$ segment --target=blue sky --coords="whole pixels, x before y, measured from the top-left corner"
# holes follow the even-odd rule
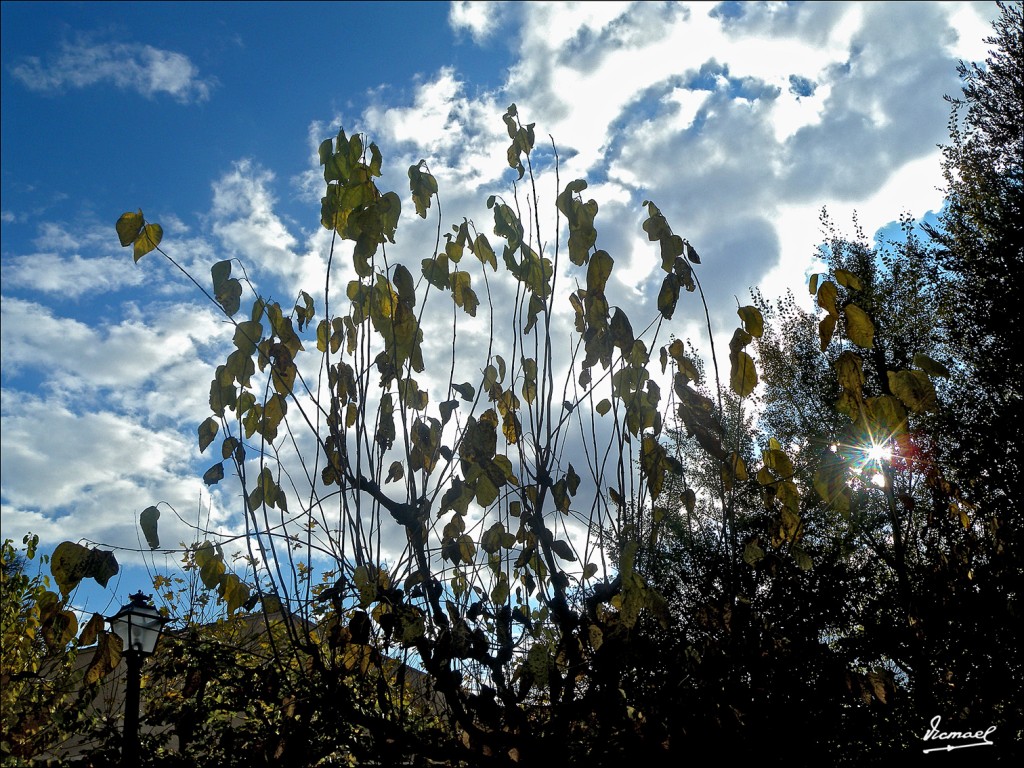
[[[325,241],[318,224],[321,186],[315,147],[339,129],[366,132],[385,154],[385,183],[407,201],[395,257],[418,263],[414,245],[437,222],[412,222],[404,169],[424,157],[440,182],[446,226],[466,216],[486,226],[485,197],[510,189],[501,112],[511,103],[559,147],[562,181],[584,176],[601,207],[598,244],[616,257],[619,281],[632,308],[649,309],[657,294],[650,248],[640,233],[641,201],[652,198],[705,259],[701,274],[721,336],[732,332],[736,299],[758,284],[771,296],[792,288],[800,297],[821,235],[817,214],[824,205],[848,231],[854,210],[868,233],[884,228],[906,211],[920,219],[942,203],[938,145],[947,138],[945,94],[957,94],[956,60],[982,60],[996,6],[989,3],[499,4],[461,3],[2,3],[0,78],[2,89],[2,403],[0,513],[5,538],[33,530],[51,547],[64,538],[138,548],[137,513],[161,500],[192,521],[201,509],[215,527],[237,530],[231,497],[206,493],[195,436],[226,330],[171,269],[152,255],[137,266],[118,245],[112,224],[123,211],[139,208],[165,228],[164,246],[202,280],[215,260],[237,256],[283,304],[322,273]],[[118,549],[126,569],[115,589],[82,593],[89,610],[103,610],[146,583],[136,555]],[[164,515],[164,541],[192,540],[186,526]],[[700,340],[698,313],[689,313],[672,332]]]

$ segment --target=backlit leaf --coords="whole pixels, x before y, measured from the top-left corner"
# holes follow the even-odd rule
[[[122,657],[122,641],[118,636],[112,633],[104,633],[100,636],[98,645],[91,661],[85,672],[84,681],[86,685],[92,685],[105,677],[116,669]]]
[[[588,267],[587,276],[587,291],[591,293],[599,293],[604,291],[606,286],[607,281],[613,269],[614,261],[608,253],[602,250],[598,250],[591,256]]]
[[[823,353],[826,350],[832,339],[836,328],[837,320],[835,316],[829,314],[822,318],[818,325],[818,329],[820,342],[820,348]]]
[[[563,540],[554,540],[551,545],[552,551],[560,558],[564,560],[575,562],[577,558],[570,544]]]
[[[862,290],[862,285],[858,276],[850,271],[843,269],[836,269],[834,274],[837,282],[844,287],[856,291]]]
[[[76,588],[83,578],[93,578],[104,588],[109,580],[120,569],[112,552],[91,548],[69,541],[65,541],[58,545],[51,556],[50,565],[52,574],[63,595],[67,595]]]
[[[838,317],[838,312],[836,304],[836,300],[838,295],[835,284],[831,282],[825,282],[819,288],[817,295],[817,304],[824,309],[832,316]]]
[[[757,338],[761,338],[763,331],[763,317],[760,311],[754,306],[745,306],[739,308],[737,312],[743,324],[745,331],[753,337]]]
[[[458,552],[463,562],[470,564],[474,561],[476,554],[476,547],[471,537],[464,533],[458,540],[457,544],[458,548]]]
[[[126,247],[134,243],[141,231],[144,222],[144,218],[141,209],[136,212],[126,212],[121,215],[116,223],[115,227],[122,247]]]
[[[733,391],[741,397],[745,397],[752,393],[758,383],[758,378],[754,362],[750,355],[743,351],[737,351],[730,356],[731,362],[730,385]]]
[[[862,348],[869,349],[873,347],[874,325],[866,313],[856,305],[851,303],[844,308],[847,336],[853,343]]]
[[[918,412],[934,411],[937,407],[937,401],[935,389],[928,376],[924,371],[914,370],[895,372],[889,371],[887,375],[890,389],[911,411]]]
[[[162,227],[158,224],[146,224],[134,242],[133,256],[136,263],[146,254],[157,248],[162,239],[163,233]]]
[[[865,382],[862,367],[864,362],[860,356],[850,351],[845,351],[840,355],[835,364],[838,381],[844,390],[858,398]]]

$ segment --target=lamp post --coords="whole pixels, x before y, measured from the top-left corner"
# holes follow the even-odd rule
[[[130,601],[115,615],[107,618],[112,630],[122,641],[123,653],[127,667],[122,757],[122,765],[126,768],[137,768],[139,760],[139,726],[141,669],[144,658],[152,654],[161,633],[165,620],[150,601],[150,597],[140,592],[130,596]]]

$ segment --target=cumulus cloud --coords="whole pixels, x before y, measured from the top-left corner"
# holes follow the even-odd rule
[[[455,0],[449,6],[449,25],[457,32],[467,32],[477,44],[487,41],[502,24],[508,13],[510,4],[486,2],[481,0]]]
[[[369,94],[369,104],[346,129],[367,132],[385,154],[383,189],[396,189],[406,207],[395,246],[387,245],[387,264],[405,263],[414,275],[437,246],[436,206],[424,222],[409,211],[407,167],[425,158],[441,185],[442,233],[466,216],[495,243],[486,195],[512,196],[502,112],[511,101],[538,130],[535,169],[542,211],[550,210],[556,191],[549,132],[559,147],[561,185],[576,177],[590,178],[584,197],[599,201],[598,244],[616,259],[609,295],[635,320],[655,316],[660,258],[641,230],[643,199],[653,199],[703,256],[700,273],[719,337],[736,325],[736,297],[745,304],[747,287],[769,283],[779,292],[801,282],[818,239],[817,210],[827,204],[840,221],[855,207],[869,232],[907,210],[918,214],[938,204],[936,144],[944,138],[946,111],[941,96],[956,89],[955,60],[962,49],[951,20],[976,11],[953,5],[833,4],[696,4],[627,3],[482,5],[453,3],[448,23],[480,44],[501,32],[516,60],[500,90],[476,93],[460,71],[447,67],[415,80],[407,103],[389,102],[387,89]],[[46,304],[60,294],[83,296],[135,284],[95,246],[53,230],[32,254],[4,254],[4,286],[39,293],[32,300],[4,297],[4,520],[25,521],[65,513],[75,497],[97,516],[89,537],[114,536],[99,507],[137,509],[159,495],[187,508],[198,496],[194,426],[206,415],[209,375],[231,334],[193,306],[118,304],[116,317],[76,319]],[[212,182],[212,202],[198,235],[173,245],[187,268],[202,280],[215,260],[237,256],[262,290],[275,293],[285,307],[301,286],[319,300],[329,236],[317,223],[322,178],[315,170],[296,179],[311,207],[301,227],[280,214],[275,174],[255,160],[241,160]],[[489,347],[514,362],[510,288],[490,272],[486,289],[477,263],[463,260],[483,301],[490,288],[495,324],[454,312],[450,297],[435,293],[424,317],[427,372],[421,379],[436,403],[448,377],[451,349],[467,364],[453,380],[477,378]],[[193,69],[180,87],[146,85],[141,75],[122,81],[99,66],[76,78],[59,72],[72,55],[64,49],[50,62],[22,61],[19,79],[49,90],[105,82],[189,101],[208,97],[210,85]],[[684,295],[670,331],[683,338],[702,334],[703,314],[693,295]],[[144,47],[89,45],[91,60],[145,63]],[[332,284],[337,298],[350,278],[349,242],[336,255]],[[164,294],[180,284],[147,260],[146,286]],[[95,460],[120,468],[127,479],[90,467],[81,456],[89,443],[104,445]],[[53,503],[41,499],[47,474],[59,461],[67,464]],[[541,213],[542,233],[529,233],[535,248],[554,248],[553,222]],[[50,436],[78,430],[66,450],[50,451]],[[21,376],[39,376],[39,395],[17,392]],[[565,339],[566,317],[557,313],[555,339]],[[334,130],[313,127],[311,147]],[[147,486],[151,471],[165,486]],[[153,452],[137,457],[123,445]],[[528,221],[532,202],[521,198]]]
[[[3,477],[4,529],[12,532],[35,531],[51,546],[64,538],[81,536],[110,545],[134,548],[138,546],[137,516],[145,507],[162,500],[189,514],[200,496],[200,480],[186,476],[193,450],[181,433],[148,428],[124,414],[108,410],[76,413],[59,399],[40,397],[4,389],[2,403],[4,446],[0,459]],[[164,539],[174,545],[180,540],[186,540],[184,527],[168,519]]]
[[[72,42],[64,41],[55,55],[47,58],[27,57],[9,68],[11,75],[29,89],[39,92],[60,92],[70,88],[80,89],[103,83],[110,83],[123,90],[133,90],[150,99],[160,94],[167,94],[181,103],[208,101],[216,82],[215,78],[202,76],[188,56],[178,52],[160,49],[147,44],[112,42],[94,42],[90,36],[80,35]]]
[[[39,253],[18,257],[3,266],[4,281],[10,281],[9,285],[32,288],[45,293],[57,294],[69,298],[76,298],[86,293],[117,290],[123,287],[139,285],[142,281],[141,273],[124,271],[123,260],[112,257],[84,258],[77,254],[65,257],[55,253]]]

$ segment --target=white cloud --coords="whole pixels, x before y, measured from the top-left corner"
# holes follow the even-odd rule
[[[501,19],[505,16],[506,4],[489,2],[478,0],[456,0],[450,4],[449,13],[449,24],[457,32],[465,31],[469,33],[474,41],[479,44],[485,42],[501,24]]]
[[[274,209],[276,201],[272,191],[275,179],[273,174],[247,158],[234,164],[232,169],[213,183],[213,201],[208,222],[209,228],[227,249],[227,256],[236,256],[253,280],[265,282],[271,277],[283,280],[287,290],[295,293],[279,299],[285,305],[301,288],[313,293],[322,281],[326,262],[321,252],[315,249],[315,237],[312,251],[300,252],[300,243]]]
[[[144,315],[130,304],[122,306],[123,317],[117,323],[88,323],[56,315],[41,304],[5,296],[1,305],[0,336],[4,352],[5,380],[18,375],[32,375],[38,389],[65,396],[82,411],[101,402],[118,406],[126,412],[146,413],[153,423],[197,423],[205,395],[201,379],[212,378],[213,369],[204,361],[207,345],[223,336],[223,326],[210,311],[198,310],[190,304],[150,305]],[[192,391],[179,389],[170,397],[163,387],[183,374],[195,383]],[[149,390],[157,390],[149,401]]]
[[[125,287],[139,285],[143,282],[142,273],[126,268],[125,259],[114,257],[83,257],[77,253],[66,256],[51,252],[42,252],[12,258],[2,264],[3,280],[8,287],[26,288],[69,298],[76,298],[88,293],[112,291]]]
[[[217,82],[213,77],[201,77],[198,69],[186,55],[178,52],[159,49],[147,44],[108,42],[94,42],[90,36],[80,34],[74,42],[62,42],[56,55],[43,60],[38,57],[27,57],[10,68],[11,75],[31,90],[42,92],[59,92],[69,88],[82,88],[108,82],[123,90],[133,90],[148,98],[164,93],[182,103],[207,101]]]
[[[445,69],[418,83],[409,105],[376,102],[362,114],[362,126],[384,150],[386,164],[426,160],[440,180],[446,226],[467,214],[488,235],[490,218],[479,202],[488,194],[509,189],[503,153],[508,142],[499,118],[506,104],[515,101],[524,120],[537,123],[540,158],[552,133],[561,152],[561,180],[590,175],[595,198],[603,180],[598,245],[614,253],[618,277],[650,308],[656,263],[639,229],[642,199],[658,201],[676,230],[693,241],[705,258],[700,272],[718,324],[735,324],[735,298],[763,281],[784,291],[783,281],[798,289],[819,239],[817,211],[825,204],[841,219],[855,208],[863,210],[861,221],[883,225],[906,210],[919,215],[935,207],[935,145],[945,138],[947,107],[941,95],[956,89],[955,58],[972,49],[956,28],[985,12],[948,4],[739,4],[733,13],[711,4],[604,3],[518,3],[515,16],[502,19],[502,38],[516,46],[516,59],[500,92],[471,95],[457,70]],[[455,4],[449,15],[453,27],[493,35],[496,27],[472,5]],[[554,195],[552,175],[542,159],[537,171],[542,197]],[[406,216],[402,228],[420,227]]]
[[[406,206],[396,244],[387,248],[388,264],[404,263],[414,275],[435,247],[437,203],[425,222],[413,215],[405,168],[424,157],[441,184],[442,231],[467,216],[498,245],[483,199],[495,192],[511,197],[502,112],[512,100],[538,129],[537,173],[541,210],[550,210],[556,190],[546,136],[553,133],[562,159],[561,182],[590,174],[592,183],[583,196],[599,200],[598,244],[615,258],[614,299],[637,324],[656,314],[658,252],[641,231],[643,198],[656,200],[678,233],[691,239],[704,258],[700,273],[720,337],[736,326],[735,303],[753,285],[805,293],[804,273],[820,238],[817,213],[826,204],[841,224],[855,207],[869,232],[907,210],[919,215],[937,205],[938,159],[933,146],[944,139],[946,110],[941,96],[956,89],[955,58],[973,50],[953,29],[974,6],[862,4],[738,5],[740,16],[725,18],[710,5],[528,3],[499,6],[455,3],[449,23],[481,42],[501,32],[518,57],[501,91],[476,93],[460,72],[446,67],[415,82],[409,103],[392,104],[380,90],[349,131],[364,130],[383,149],[385,168],[381,188],[397,190]],[[197,502],[194,426],[205,417],[209,375],[230,334],[208,309],[197,313],[193,305],[120,306],[120,318],[73,320],[37,301],[3,298],[4,396],[4,521],[38,525],[40,514],[71,514],[92,539],[119,535],[109,509],[137,511],[161,497],[186,510]],[[329,234],[319,226],[317,206],[323,183],[316,169],[295,179],[311,206],[300,228],[281,215],[272,173],[253,160],[241,160],[213,183],[213,200],[200,234],[184,240],[168,226],[165,243],[201,283],[215,260],[237,256],[253,278],[287,308],[299,286],[320,297]],[[155,256],[127,273],[95,246],[63,228],[43,231],[35,255],[4,254],[4,286],[82,296],[144,281],[159,292],[180,291],[181,281]],[[493,328],[458,311],[457,353],[466,363],[453,380],[477,379],[488,344],[513,362],[509,287],[489,273],[495,311]],[[447,379],[452,343],[452,300],[435,292],[425,318],[427,374],[420,378],[435,403],[444,397],[432,376]],[[681,337],[702,335],[703,317],[695,296],[686,294],[669,331]],[[77,81],[37,62],[27,69],[45,89],[119,80],[108,74]],[[336,310],[351,272],[351,244],[341,244],[332,276]],[[187,101],[209,94],[154,76],[149,94],[163,91]],[[39,376],[42,393],[34,399],[14,389],[22,375]],[[476,263],[464,260],[482,301],[486,292]],[[311,124],[312,148],[337,127]],[[67,462],[50,502],[47,473]],[[118,55],[141,63],[141,45]],[[558,315],[554,338],[564,339],[565,316]],[[532,237],[554,247],[551,228]],[[52,438],[77,433],[55,449]],[[89,444],[102,446],[86,461]],[[72,498],[85,499],[67,513]]]
[[[146,507],[163,499],[184,512],[199,498],[199,481],[185,476],[193,449],[178,433],[147,428],[122,414],[104,410],[75,414],[59,400],[41,398],[5,389],[2,400],[3,434],[2,468],[5,530],[16,532],[30,529],[48,537],[47,544],[52,545],[63,538],[85,536],[93,540],[124,547],[137,547],[137,515]],[[182,527],[168,520],[165,540],[176,543],[175,534],[182,532]],[[52,531],[42,530],[42,518],[54,522]],[[74,523],[63,519],[73,515]]]

